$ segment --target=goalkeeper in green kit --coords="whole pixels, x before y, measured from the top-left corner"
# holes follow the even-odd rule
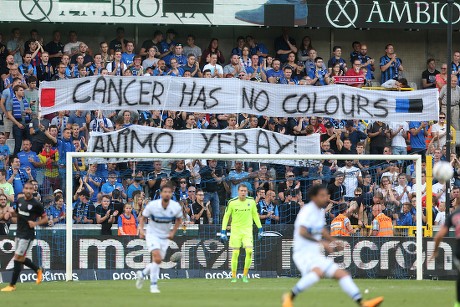
[[[258,235],[258,239],[261,239],[262,235],[262,226],[259,217],[255,200],[251,197],[247,196],[248,190],[247,186],[241,183],[238,188],[238,197],[229,200],[223,219],[222,226],[221,237],[220,239],[222,243],[228,241],[226,230],[230,216],[232,217],[230,242],[229,241],[229,246],[232,250],[231,268],[232,272],[232,278],[231,282],[237,282],[237,276],[238,258],[239,256],[241,247],[245,248],[246,254],[242,281],[246,283],[248,282],[248,272],[252,262],[253,246],[253,220],[259,230]]]

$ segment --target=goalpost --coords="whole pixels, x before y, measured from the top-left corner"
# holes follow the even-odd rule
[[[301,161],[310,160],[325,160],[326,156],[318,154],[317,155],[305,154],[290,155],[286,154],[185,154],[163,153],[117,153],[81,152],[68,152],[66,158],[66,202],[67,206],[66,213],[66,244],[65,248],[66,274],[66,281],[72,281],[73,263],[73,225],[72,214],[73,192],[72,188],[73,174],[73,159],[78,158],[85,158],[124,159],[128,158],[133,160],[140,159],[149,159],[153,160],[157,159],[170,160],[193,159],[211,159],[233,161],[237,160],[248,161],[291,160]],[[416,176],[416,248],[416,280],[423,280],[423,245],[422,240],[423,236],[422,221],[422,193],[421,189],[422,167],[422,155],[352,155],[328,155],[326,159],[341,160],[348,160],[351,158],[361,160],[395,160],[416,161],[416,166],[415,170]]]

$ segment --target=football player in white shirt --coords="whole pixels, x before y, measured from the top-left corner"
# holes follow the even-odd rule
[[[301,209],[296,219],[294,227],[294,237],[293,260],[300,272],[302,277],[296,285],[292,288],[291,292],[287,293],[283,296],[283,307],[292,307],[294,298],[299,294],[312,286],[323,277],[333,278],[339,281],[340,286],[346,294],[354,300],[359,306],[366,307],[372,307],[379,306],[383,301],[383,297],[374,298],[368,301],[362,301],[362,297],[360,291],[347,271],[340,269],[336,263],[331,259],[324,256],[321,252],[321,245],[328,251],[333,252],[330,243],[334,240],[329,234],[325,227],[325,218],[324,209],[329,203],[329,196],[327,188],[321,185],[311,186],[308,194],[310,202]]]
[[[142,240],[145,236],[147,248],[151,254],[152,262],[142,271],[137,272],[136,288],[141,289],[143,285],[144,278],[150,273],[150,280],[151,282],[150,293],[158,293],[160,292],[157,286],[157,282],[159,277],[160,265],[166,254],[169,244],[169,240],[173,239],[178,229],[182,222],[182,210],[181,206],[178,202],[171,200],[174,189],[173,183],[167,182],[161,189],[161,198],[149,202],[143,211],[142,215],[139,219],[139,236]],[[144,225],[148,218],[149,222],[146,231],[144,231]],[[175,224],[171,231],[171,223]]]

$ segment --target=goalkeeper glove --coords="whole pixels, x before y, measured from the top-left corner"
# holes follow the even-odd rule
[[[261,240],[263,237],[263,228],[259,228],[258,231],[258,240]]]
[[[221,230],[220,241],[220,242],[224,243],[228,241],[228,236],[227,238],[226,230]]]

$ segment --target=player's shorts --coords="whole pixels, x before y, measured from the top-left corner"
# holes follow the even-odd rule
[[[249,231],[245,233],[241,232],[233,232],[232,230],[230,237],[229,243],[229,247],[234,248],[242,248],[240,247],[247,248],[252,248],[253,246],[253,236],[252,231]]]
[[[339,268],[337,264],[331,259],[324,256],[320,254],[312,254],[298,253],[293,255],[293,260],[296,265],[302,276],[306,275],[316,268],[320,269],[327,278],[332,278],[335,273]]]
[[[163,260],[165,256],[169,245],[169,239],[161,239],[157,237],[152,235],[146,234],[146,245],[149,252],[151,252],[155,250],[160,250],[160,253]]]
[[[31,250],[32,246],[33,240],[24,239],[20,238],[15,238],[15,254],[19,256],[26,256],[27,253]]]

